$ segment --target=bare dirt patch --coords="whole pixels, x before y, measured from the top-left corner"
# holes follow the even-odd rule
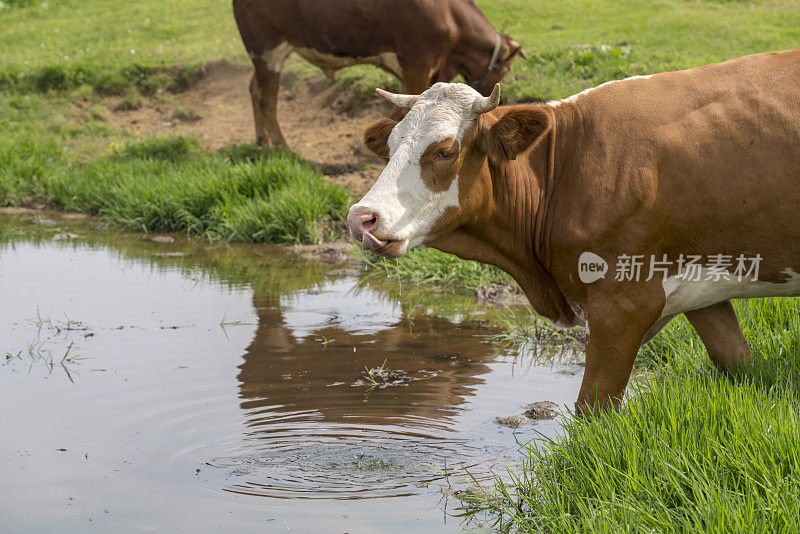
[[[361,136],[365,127],[377,118],[390,115],[391,106],[377,98],[365,100],[320,76],[292,84],[290,80],[283,84],[279,97],[278,114],[281,127],[291,149],[319,166],[324,174],[358,194],[364,194],[379,173],[381,161],[365,151],[361,145]],[[233,143],[253,143],[255,136],[249,85],[252,69],[220,60],[207,63],[190,83],[190,88],[183,93],[144,98],[137,109],[118,109],[120,98],[108,101],[109,122],[113,125],[146,135],[176,133],[197,135],[207,149],[215,150]]]

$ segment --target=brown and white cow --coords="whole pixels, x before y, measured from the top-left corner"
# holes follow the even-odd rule
[[[700,336],[713,362],[722,369],[734,367],[748,358],[749,349],[729,299],[800,294],[800,50],[749,56],[710,66],[610,82],[563,100],[540,104],[499,107],[499,87],[487,98],[465,85],[439,83],[418,96],[381,94],[409,110],[402,122],[381,119],[365,131],[365,145],[388,161],[370,192],[349,210],[350,233],[368,250],[390,257],[402,256],[411,247],[426,246],[498,266],[515,278],[538,313],[560,325],[587,325],[586,368],[576,408],[612,406],[621,400],[639,347],[677,315],[683,312]],[[646,260],[639,278],[625,267],[633,257]]]
[[[277,99],[280,77],[284,62],[293,51],[332,77],[336,70],[356,64],[372,64],[400,79],[406,92],[417,93],[426,89],[431,83],[451,80],[460,74],[485,96],[508,71],[516,54],[524,55],[521,46],[508,35],[497,32],[471,0],[233,0],[234,15],[245,46],[256,69],[250,87],[254,111],[257,140],[259,144],[287,145],[277,122]]]

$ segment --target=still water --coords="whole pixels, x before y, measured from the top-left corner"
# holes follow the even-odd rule
[[[557,431],[558,420],[513,429],[498,425],[496,418],[521,413],[528,402],[547,400],[566,406],[576,397],[582,368],[574,364],[541,364],[529,354],[511,350],[487,339],[495,331],[486,320],[494,310],[476,307],[470,295],[404,283],[400,297],[396,281],[369,273],[342,277],[326,274],[331,269],[301,258],[286,247],[210,244],[178,239],[173,243],[155,243],[140,235],[110,231],[96,220],[68,220],[54,214],[0,215],[0,519],[2,532],[445,532],[480,531],[482,527],[453,516],[460,503],[441,489],[470,486],[466,471],[484,482],[515,467],[520,459],[517,442]],[[399,380],[385,387],[371,387],[364,370],[384,364]]]

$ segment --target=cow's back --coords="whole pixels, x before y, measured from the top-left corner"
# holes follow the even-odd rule
[[[796,215],[800,200],[800,50],[756,55],[704,67],[614,82],[588,92],[565,104],[564,112],[581,119],[580,137],[569,141],[581,146],[576,159],[565,164],[562,189],[577,192],[569,199],[560,198],[562,213],[572,213],[570,224],[581,238],[612,239],[607,232],[608,227],[626,228],[619,238],[631,247],[676,253],[725,254],[766,254],[767,267],[779,272],[791,266],[800,272],[800,219]]]
[[[390,51],[402,51],[404,47],[420,46],[421,44],[443,46],[450,38],[449,33],[453,27],[449,5],[453,0],[442,2],[431,0],[406,0],[402,2],[391,0],[234,0],[234,11],[247,48],[252,53],[259,54],[265,49],[284,41],[296,48],[309,48],[325,54],[347,57],[367,57]]]

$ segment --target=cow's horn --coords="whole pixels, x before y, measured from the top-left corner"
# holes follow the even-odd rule
[[[509,43],[510,48],[509,52],[505,58],[503,58],[503,61],[507,60],[510,55],[516,50],[519,55],[524,59],[529,59],[527,54],[519,43],[512,39]]]
[[[411,108],[416,102],[418,98],[418,95],[395,94],[376,87],[376,92],[379,96],[401,108]]]
[[[472,109],[477,115],[491,111],[499,105],[500,99],[500,85],[498,82],[494,87],[490,96],[486,97],[477,97],[473,103]]]

